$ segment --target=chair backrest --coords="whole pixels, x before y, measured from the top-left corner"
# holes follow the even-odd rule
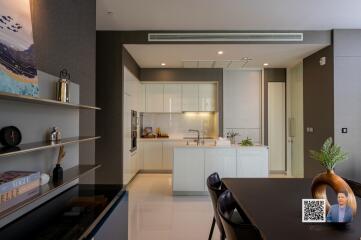
[[[356,182],[345,178],[343,178],[348,184],[354,193],[357,197],[361,198],[361,183]]]
[[[220,196],[218,200],[218,204],[217,210],[221,220],[225,233],[227,240],[243,240],[241,239],[250,240],[260,240],[262,239],[261,235],[259,231],[256,227],[249,223],[242,224],[233,222],[232,220],[232,216],[239,207],[229,190],[225,190]]]
[[[207,185],[208,189],[211,199],[214,212],[214,216],[218,227],[220,232],[224,234],[223,226],[217,211],[217,202],[219,197],[225,190],[225,189],[219,176],[218,173],[212,173],[207,179]]]

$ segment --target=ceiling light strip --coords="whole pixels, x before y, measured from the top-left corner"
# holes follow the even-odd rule
[[[285,33],[287,32],[277,33],[263,32],[261,33],[148,33],[148,41],[151,42],[214,42],[219,41],[226,42],[290,42],[303,42],[303,33]]]

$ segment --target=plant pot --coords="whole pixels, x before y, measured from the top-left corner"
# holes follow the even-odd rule
[[[328,212],[330,208],[330,204],[327,198],[326,188],[328,186],[333,189],[336,193],[343,191],[347,191],[348,193],[348,205],[352,210],[354,217],[357,209],[357,205],[355,196],[352,190],[348,184],[332,170],[327,170],[326,172],[318,174],[319,175],[315,176],[312,182],[311,189],[312,194],[313,198],[320,199],[325,199],[326,201],[326,211]]]

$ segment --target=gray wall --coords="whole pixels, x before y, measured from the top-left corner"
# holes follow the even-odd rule
[[[361,145],[361,109],[360,105],[361,101],[361,30],[334,30],[334,109],[334,124],[335,142],[343,147],[345,151],[349,153],[349,159],[336,167],[336,172],[342,176],[356,181],[361,182],[361,153],[360,149]],[[348,134],[341,133],[341,128],[348,128]]]
[[[95,66],[96,12],[96,0],[31,0],[32,12],[33,32],[37,59],[36,60],[38,68],[43,71],[51,74],[57,76],[62,68],[68,69],[71,75],[71,81],[80,85],[80,104],[95,105]],[[85,136],[90,136],[95,135],[95,111],[80,110],[80,135]],[[95,161],[95,147],[94,142],[80,144],[80,162],[83,164],[93,164]]]
[[[218,101],[219,123],[219,135],[222,136],[223,134],[223,69],[194,69],[166,68],[168,69],[160,68],[142,68],[140,71],[140,81],[167,81],[165,82],[180,81],[186,82],[189,81],[213,81],[218,83]]]
[[[140,69],[134,60],[126,50],[121,43],[121,39],[116,32],[98,31],[97,36],[96,49],[97,53],[96,62],[96,72],[97,80],[96,85],[97,89],[96,93],[97,105],[103,109],[96,113],[96,134],[103,138],[96,142],[96,162],[103,165],[96,173],[96,182],[107,184],[123,184],[123,111],[124,79],[123,70],[125,65],[134,74],[139,78]]]
[[[303,60],[303,67],[304,115],[304,177],[313,177],[318,173],[324,171],[324,168],[320,165],[318,161],[314,160],[309,157],[309,152],[311,149],[318,150],[326,139],[334,136],[334,105],[333,103],[334,87],[333,83],[334,79],[333,73],[334,68],[333,57],[333,46],[329,46],[311,55]],[[326,57],[326,65],[321,66],[319,62],[321,57]],[[313,133],[306,131],[308,127],[313,127]]]

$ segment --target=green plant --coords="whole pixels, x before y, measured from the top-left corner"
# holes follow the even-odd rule
[[[241,141],[240,144],[242,146],[253,146],[253,143],[251,139],[247,137],[247,138]]]
[[[340,146],[333,144],[333,140],[330,136],[329,139],[328,137],[319,151],[310,150],[310,157],[313,159],[320,161],[321,165],[325,167],[328,170],[333,170],[336,164],[346,159],[347,159],[347,153],[343,152]]]

